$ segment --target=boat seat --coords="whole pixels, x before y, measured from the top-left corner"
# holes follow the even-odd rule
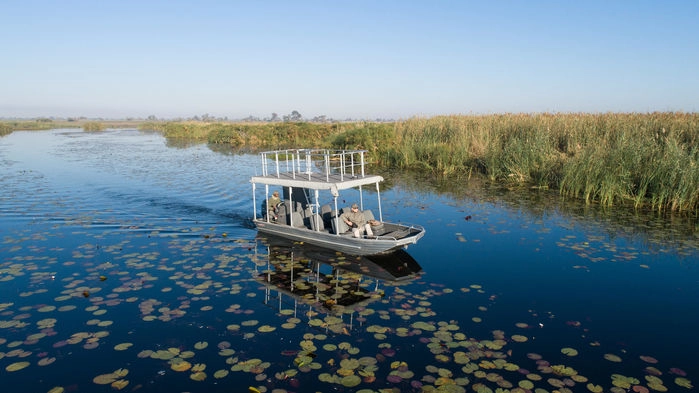
[[[309,217],[310,225],[311,229],[315,231],[324,231],[325,227],[324,222],[322,218],[319,214],[316,214]]]
[[[370,210],[364,210],[363,213],[366,221],[368,222],[371,220],[376,220],[374,217],[373,212]],[[379,225],[371,225],[372,230],[374,231],[378,230],[382,230],[384,227],[383,223],[377,221]]]
[[[350,229],[348,225],[342,220],[338,219],[337,221],[334,217],[332,218],[331,219],[331,223],[333,231],[333,233],[338,234],[343,234],[347,233]],[[335,225],[339,223],[339,228]]]
[[[325,204],[320,207],[320,214],[324,216],[326,215],[324,214],[329,214],[332,210],[329,204]]]
[[[331,210],[324,211],[323,207],[321,207],[321,216],[324,222],[326,228],[331,228],[331,220],[334,212]],[[326,206],[328,205],[323,205]],[[329,205],[328,208],[329,210]]]
[[[286,207],[287,212],[293,212],[291,211],[298,212],[302,212],[302,203],[298,202],[293,203],[293,209],[292,206],[292,202],[288,200],[284,200],[282,206]]]
[[[332,221],[337,215],[337,211],[333,209],[330,212],[323,216],[326,221],[327,221],[327,225],[330,226],[330,221]]]
[[[301,227],[305,227],[304,220],[300,212],[292,212],[290,215],[290,224],[294,227],[300,228]]]
[[[278,223],[287,224],[288,224],[288,213],[287,204],[281,204],[278,208],[278,212],[277,214],[279,218],[278,219]]]
[[[312,208],[309,206],[302,211],[302,213],[304,218],[309,218],[313,215]]]

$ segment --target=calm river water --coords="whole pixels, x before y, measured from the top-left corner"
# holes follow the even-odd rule
[[[699,243],[697,223],[687,219],[602,209],[561,201],[556,194],[544,191],[505,191],[472,184],[440,184],[410,175],[385,173],[384,219],[422,224],[428,232],[421,242],[408,248],[402,260],[414,259],[423,269],[418,278],[397,283],[370,275],[376,262],[259,238],[249,222],[252,211],[250,176],[255,173],[259,157],[201,145],[174,145],[157,133],[121,129],[89,134],[75,129],[40,132],[15,132],[0,139],[0,380],[2,392],[276,392],[598,392],[693,391],[699,377]],[[296,297],[290,293],[292,274]]]

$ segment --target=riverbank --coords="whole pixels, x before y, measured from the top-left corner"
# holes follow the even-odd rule
[[[284,148],[307,147],[346,149],[366,149],[371,163],[385,167],[425,171],[436,177],[461,181],[473,175],[480,175],[509,187],[534,187],[558,190],[562,195],[608,206],[631,205],[637,208],[651,208],[658,211],[676,211],[699,215],[699,113],[657,112],[653,113],[606,113],[457,115],[410,119],[386,123],[365,122],[325,123],[293,122],[260,123],[190,122],[127,122],[130,126],[162,132],[167,138],[196,140],[213,144],[222,144],[249,151]],[[0,134],[16,129],[46,129],[59,127],[57,123],[36,121],[32,124],[10,125],[6,122],[0,123]],[[112,122],[100,122],[89,126],[77,123],[59,126],[111,128],[125,125]]]
[[[136,128],[144,122],[140,120],[94,120],[86,119],[56,120],[48,118],[41,118],[32,120],[0,120],[0,137],[19,130],[31,130],[38,131],[63,128],[81,128],[87,131],[100,131],[109,128]]]
[[[660,211],[666,210],[699,213],[699,113],[658,112],[654,113],[560,114],[512,114],[469,116],[460,115],[410,119],[391,123],[356,122],[352,123],[318,124],[301,122],[287,123],[236,124],[191,122],[166,123],[143,123],[141,128],[161,130],[169,138],[193,138],[215,144],[223,143],[246,149],[286,148],[301,146],[328,148],[367,149],[372,162],[378,165],[427,171],[439,177],[460,180],[478,173],[494,181],[513,186],[530,186],[557,190],[563,195],[607,206],[630,204],[637,208],[648,207]]]

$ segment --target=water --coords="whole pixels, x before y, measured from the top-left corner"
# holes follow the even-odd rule
[[[563,201],[546,191],[506,191],[473,184],[439,184],[407,174],[385,173],[383,218],[418,223],[427,228],[427,236],[406,251],[423,268],[420,277],[398,283],[350,272],[352,264],[375,269],[371,262],[291,244],[272,245],[251,227],[250,175],[254,174],[258,157],[195,144],[173,145],[156,133],[127,130],[86,133],[72,129],[46,132],[16,132],[0,139],[0,380],[4,392],[115,391],[171,392],[292,391],[429,391],[433,385],[449,391],[591,391],[599,384],[606,391],[644,391],[638,385],[660,391],[692,391],[698,374],[699,282],[696,222],[686,219],[595,208]],[[293,265],[296,295],[310,292],[311,301],[293,297],[288,289]],[[277,271],[273,278],[283,289],[263,282],[269,271]]]

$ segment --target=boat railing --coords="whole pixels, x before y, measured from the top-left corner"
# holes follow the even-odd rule
[[[289,175],[294,179],[298,178],[311,180],[312,175],[320,175],[325,177],[329,182],[331,175],[339,175],[342,182],[347,177],[354,178],[365,177],[365,156],[366,150],[342,150],[320,149],[283,149],[264,152],[260,153],[262,165],[262,175],[279,177],[283,175]]]

